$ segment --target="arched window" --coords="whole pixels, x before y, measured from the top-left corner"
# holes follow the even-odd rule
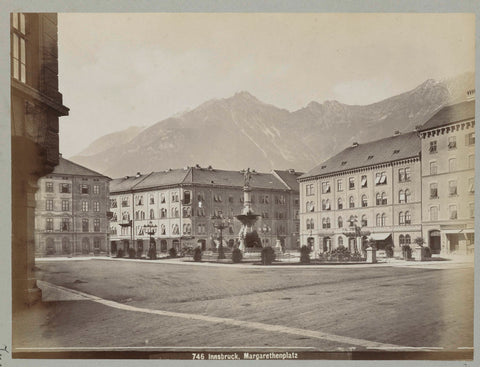
[[[149,219],[155,219],[155,217],[154,210],[152,209],[150,209],[150,212]]]
[[[141,211],[141,219],[144,220],[146,216],[145,217],[145,212],[143,211]]]
[[[314,229],[314,221],[315,220],[311,219],[310,224],[310,228],[313,229]]]
[[[381,226],[385,226],[386,224],[386,214],[384,213],[382,213],[381,220]]]
[[[399,241],[400,245],[401,246],[405,244],[405,238],[403,234],[402,233],[399,237]]]
[[[309,230],[310,228],[310,219],[306,219],[306,229]]]
[[[411,202],[410,201],[410,196],[411,194],[409,189],[406,189],[405,192],[405,203]]]
[[[385,192],[383,192],[382,195],[382,205],[387,205],[387,196]]]
[[[367,197],[364,193],[364,195],[362,195],[361,202],[362,207],[367,207],[368,205]]]
[[[402,190],[400,190],[399,193],[399,203],[405,203],[405,192]]]
[[[343,220],[341,216],[339,216],[338,219],[338,228],[342,228],[343,226]]]
[[[69,254],[70,252],[70,243],[69,238],[65,237],[63,238],[62,239],[62,250],[63,254]]]
[[[406,211],[405,214],[405,224],[409,225],[410,223],[411,225],[411,215],[409,211]]]
[[[405,216],[404,212],[400,212],[399,215],[399,225],[404,225],[405,223]]]
[[[382,194],[378,193],[376,195],[376,205],[381,205],[382,201],[381,200],[381,195]]]
[[[349,226],[352,227],[355,225],[355,218],[352,214],[349,219]]]
[[[325,229],[326,227],[326,218],[322,218],[322,228]]]
[[[310,203],[308,200],[306,203],[306,212],[309,212],[310,210]]]
[[[326,200],[322,200],[322,210],[326,210]]]
[[[325,210],[329,210],[331,209],[330,204],[330,203],[329,199],[326,199],[325,204]]]
[[[310,204],[310,212],[314,212],[315,210],[315,208],[314,201],[311,201]]]
[[[164,224],[161,224],[160,229],[160,234],[162,235],[166,235],[166,228]]]
[[[55,248],[54,239],[52,238],[47,238],[46,243],[46,254],[49,255],[55,254]]]
[[[376,216],[376,224],[377,228],[379,226],[381,226],[381,216],[382,215],[378,214]]]
[[[349,208],[354,208],[355,206],[354,197],[352,196],[350,196],[349,201]]]
[[[368,222],[367,217],[366,215],[362,215],[361,224],[362,227],[364,227],[368,226]]]
[[[343,238],[344,237],[340,236],[338,238],[338,246],[343,246]]]
[[[155,204],[155,201],[154,196],[155,195],[151,194],[149,196],[149,203],[151,204]]]
[[[331,228],[331,223],[330,218],[326,218],[326,228]]]
[[[338,198],[337,205],[339,210],[343,209],[343,202],[342,198]]]
[[[135,220],[139,220],[139,211],[136,211],[135,214]]]
[[[405,244],[410,245],[411,243],[411,239],[410,235],[407,234],[405,237]]]
[[[430,220],[433,221],[437,221],[438,219],[438,208],[437,206],[434,206],[430,207]]]

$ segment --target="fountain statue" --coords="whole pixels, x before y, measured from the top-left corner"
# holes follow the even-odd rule
[[[252,238],[256,233],[253,228],[255,223],[260,215],[255,214],[251,206],[251,186],[250,188],[251,173],[250,168],[246,168],[248,169],[244,172],[244,184],[243,189],[244,199],[243,208],[240,215],[237,215],[236,218],[243,224],[239,233],[239,250],[244,251],[246,247],[247,241]],[[261,243],[256,244],[261,248]]]

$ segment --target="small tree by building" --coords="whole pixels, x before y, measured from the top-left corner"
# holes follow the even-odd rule
[[[306,247],[305,245],[300,248],[300,262],[303,264],[309,264],[310,262],[310,254],[311,250],[307,245]]]
[[[196,247],[193,252],[193,258],[195,262],[200,262],[202,258],[202,252],[200,248],[201,247]]]

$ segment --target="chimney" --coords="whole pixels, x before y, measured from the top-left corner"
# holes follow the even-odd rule
[[[357,142],[353,142],[352,147],[358,147],[359,145],[359,143]]]
[[[467,101],[475,100],[475,89],[471,89],[467,91]]]
[[[400,131],[396,129],[395,128],[394,133],[395,136],[400,135]]]
[[[138,178],[142,175],[140,174],[142,173],[138,172],[137,171],[136,178]]]
[[[295,169],[291,168],[289,170],[288,168],[288,172],[291,174],[294,174],[295,173]]]

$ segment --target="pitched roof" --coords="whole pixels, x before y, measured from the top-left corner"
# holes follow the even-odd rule
[[[297,172],[293,170],[273,170],[273,173],[277,175],[291,190],[299,192],[299,184],[297,180],[299,177],[303,175],[303,172]]]
[[[182,169],[154,172],[148,174],[114,179],[110,183],[110,193],[168,186],[186,184],[208,185],[237,187],[242,188],[244,184],[244,173],[241,171],[232,171],[195,167],[191,167],[186,170]],[[290,188],[272,173],[264,173],[252,172],[250,183],[251,187],[257,189],[270,189],[287,190]]]
[[[475,118],[475,100],[471,100],[444,107],[434,115],[423,125],[421,127],[418,131],[423,131],[461,121]]]
[[[53,174],[68,175],[89,176],[108,178],[108,177],[90,169],[73,162],[64,158],[61,155],[59,158],[59,163],[54,169],[52,173]]]
[[[341,152],[320,164],[299,178],[302,179],[334,173],[352,169],[374,165],[419,156],[421,149],[421,141],[416,132],[410,132],[393,136],[375,141],[348,147]]]

